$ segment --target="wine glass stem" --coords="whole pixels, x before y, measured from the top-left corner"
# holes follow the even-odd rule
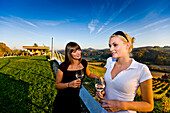
[[[99,102],[101,104],[102,104],[104,103],[100,101],[100,100],[104,100],[100,98]],[[100,93],[102,92],[101,90]]]

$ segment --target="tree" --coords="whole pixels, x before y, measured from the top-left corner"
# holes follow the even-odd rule
[[[37,43],[34,43],[33,47],[38,47]]]

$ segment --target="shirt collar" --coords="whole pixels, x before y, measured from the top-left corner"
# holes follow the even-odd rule
[[[111,65],[113,69],[115,63],[117,59],[118,58],[113,58],[112,56],[112,62]]]
[[[117,59],[118,58],[113,58],[112,56],[112,60],[114,63]]]
[[[134,69],[138,67],[137,62],[132,58],[131,57],[132,62],[128,68],[126,70],[130,69]],[[118,58],[116,58],[112,58],[113,63],[111,64],[113,69],[115,62],[117,59]]]
[[[138,66],[136,61],[132,58],[131,57],[132,62],[131,65],[126,69],[130,69],[137,68],[137,66]]]

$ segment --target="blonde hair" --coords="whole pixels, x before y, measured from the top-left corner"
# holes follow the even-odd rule
[[[126,43],[130,43],[129,52],[130,53],[131,52],[133,48],[133,44],[135,40],[135,38],[133,37],[131,38],[129,34],[128,34],[123,31],[118,31],[116,32],[112,35],[111,35],[109,40],[114,37],[116,36],[120,37],[122,41]],[[122,33],[124,34],[121,34]]]

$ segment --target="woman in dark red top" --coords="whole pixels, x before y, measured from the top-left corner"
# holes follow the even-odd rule
[[[83,59],[82,58],[81,49],[79,45],[77,43],[73,42],[69,42],[66,46],[65,51],[65,60],[61,65],[60,63],[59,68],[57,72],[55,87],[58,89],[58,94],[57,92],[56,98],[54,102],[54,106],[53,113],[81,113],[80,101],[79,97],[79,93],[82,80],[78,79],[77,79],[75,75],[77,71],[82,70],[84,71],[84,75],[86,75],[90,78],[94,78],[99,79],[99,77],[91,73],[90,73],[89,69],[87,65],[87,61]]]

